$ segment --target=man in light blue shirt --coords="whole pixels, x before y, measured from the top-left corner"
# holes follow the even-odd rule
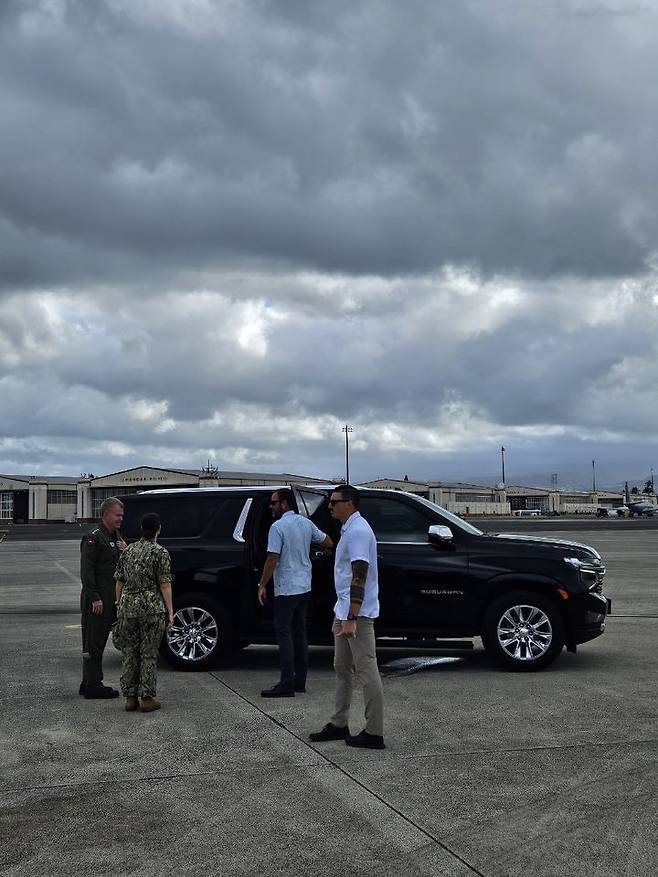
[[[310,547],[312,542],[320,544],[324,548],[331,548],[333,544],[331,539],[307,518],[297,514],[293,509],[294,497],[290,488],[281,488],[272,494],[270,506],[274,520],[269,533],[266,560],[258,587],[258,599],[262,606],[265,601],[267,584],[273,575],[274,581],[274,624],[279,648],[281,671],[280,681],[272,687],[261,692],[262,697],[294,697],[296,692],[305,692],[308,661],[308,648],[306,628],[306,616],[311,593],[312,567],[310,556]]]

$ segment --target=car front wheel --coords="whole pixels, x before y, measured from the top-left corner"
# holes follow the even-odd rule
[[[486,611],[482,631],[482,639],[486,650],[496,661],[509,670],[526,672],[543,669],[556,659],[564,646],[565,638],[564,622],[557,607],[551,600],[530,591],[519,591],[504,595],[493,602]]]
[[[174,599],[174,619],[172,627],[166,632],[159,651],[166,662],[178,669],[196,671],[206,670],[229,658],[236,648],[228,611],[220,604],[203,594],[185,594]]]

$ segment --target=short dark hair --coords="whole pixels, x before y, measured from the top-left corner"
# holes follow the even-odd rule
[[[279,501],[285,501],[291,509],[295,504],[293,491],[289,488],[281,488],[272,492],[277,494]]]
[[[153,538],[161,527],[161,521],[160,516],[156,513],[147,513],[140,518],[140,526],[142,533],[145,538]]]
[[[342,499],[351,501],[355,509],[358,509],[360,501],[360,494],[358,489],[348,484],[340,484],[333,489],[333,492],[340,492]]]

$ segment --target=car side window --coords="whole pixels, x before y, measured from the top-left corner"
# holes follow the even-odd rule
[[[428,539],[428,529],[431,522],[421,510],[394,498],[384,497],[373,497],[361,496],[359,511],[368,522],[372,528],[378,541],[383,542],[419,542],[426,543]]]
[[[162,525],[162,539],[198,537],[219,510],[217,529],[222,533],[227,532],[231,534],[239,511],[239,502],[229,498],[205,495],[176,497],[156,495],[152,497],[145,494],[140,496],[139,501],[126,502],[123,532],[129,540],[138,539],[141,534],[139,523],[140,517],[148,512],[155,512],[160,516]]]
[[[211,539],[214,544],[219,545],[229,545],[233,546],[236,544],[233,538],[233,533],[235,529],[238,518],[244,506],[245,500],[245,496],[226,498],[219,507],[212,520],[206,534],[207,538]]]
[[[319,529],[330,537],[335,545],[338,541],[340,537],[340,526],[339,522],[333,519],[329,511],[329,508],[327,503],[328,497],[324,494],[297,489],[304,507],[300,509],[300,513],[305,514]]]

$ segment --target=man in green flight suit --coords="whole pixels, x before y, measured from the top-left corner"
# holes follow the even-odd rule
[[[123,504],[115,497],[110,497],[103,502],[100,509],[102,523],[86,534],[81,541],[81,557],[80,572],[82,585],[81,600],[81,617],[83,652],[83,678],[78,692],[87,699],[105,699],[119,697],[119,691],[103,684],[102,660],[104,650],[115,616],[115,581],[114,576],[120,553],[127,547],[119,531],[123,520]]]

